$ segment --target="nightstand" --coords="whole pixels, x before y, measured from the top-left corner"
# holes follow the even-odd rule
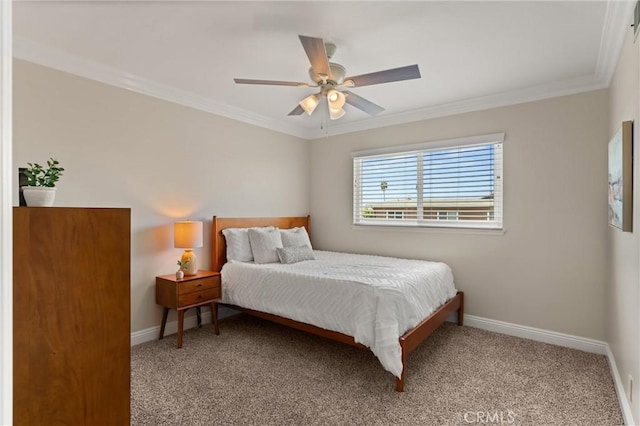
[[[200,270],[193,276],[186,276],[182,279],[177,279],[175,274],[165,275],[156,277],[156,303],[164,307],[159,339],[163,339],[169,309],[175,309],[178,313],[178,336],[177,347],[182,348],[184,312],[191,308],[197,308],[198,318],[198,326],[200,326],[200,307],[204,305],[210,305],[212,310],[212,321],[214,325],[216,335],[219,335],[217,308],[216,301],[221,298],[221,288],[220,273]]]

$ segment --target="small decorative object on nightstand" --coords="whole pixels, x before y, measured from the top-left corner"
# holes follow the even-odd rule
[[[191,308],[197,308],[198,328],[201,324],[200,313],[200,307],[204,305],[210,305],[212,310],[212,319],[215,329],[215,333],[219,335],[217,308],[216,302],[221,296],[221,288],[220,273],[200,270],[195,275],[187,276],[178,280],[174,274],[160,276],[156,277],[156,302],[164,307],[159,339],[163,339],[169,309],[175,309],[178,313],[178,336],[177,347],[182,348],[184,312]]]
[[[180,259],[179,261],[178,259],[177,264],[179,267],[179,268],[176,272],[176,279],[181,280],[184,278],[184,268],[185,270],[189,262],[188,259],[183,265],[183,263]]]

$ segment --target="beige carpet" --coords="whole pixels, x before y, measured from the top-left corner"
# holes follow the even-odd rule
[[[493,333],[474,328],[445,324],[408,357],[406,392],[394,392],[394,378],[384,370],[371,353],[246,316],[237,316],[221,322],[221,336],[215,336],[211,325],[186,331],[182,349],[176,349],[174,336],[132,347],[132,424],[137,425],[387,425],[391,424],[412,425],[524,424],[531,425],[622,425],[622,418],[606,359],[602,356]]]

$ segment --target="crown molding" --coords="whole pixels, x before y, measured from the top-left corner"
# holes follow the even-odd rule
[[[606,88],[606,84],[593,75],[582,77],[505,92],[498,94],[472,98],[410,111],[342,124],[335,125],[328,127],[326,134],[321,131],[314,132],[314,139],[331,136],[424,120],[518,104],[556,97],[574,94]]]
[[[594,74],[481,97],[471,98],[415,110],[331,125],[326,130],[305,128],[287,121],[288,117],[275,119],[210,99],[206,97],[112,68],[48,46],[15,36],[13,53],[15,58],[25,60],[82,77],[207,112],[308,140],[418,121],[512,105],[606,88],[610,85],[624,40],[631,24],[635,2],[610,0],[607,4],[597,62]]]
[[[636,1],[623,1],[609,0],[607,5],[601,38],[598,57],[595,74],[599,80],[603,81],[607,87],[610,85],[618,60],[625,37],[631,29],[631,25],[633,21],[633,12]]]
[[[308,139],[309,135],[307,130],[301,127],[290,124],[207,98],[203,96],[118,70],[64,51],[47,46],[16,36],[13,41],[13,54],[14,58],[31,62],[78,76],[178,104],[214,114],[301,138]]]

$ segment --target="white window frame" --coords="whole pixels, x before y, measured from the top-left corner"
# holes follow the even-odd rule
[[[357,226],[429,227],[446,228],[459,228],[503,230],[504,218],[504,193],[503,188],[504,174],[503,165],[504,155],[503,148],[505,133],[499,133],[435,141],[416,144],[352,152],[353,166],[353,224]],[[494,144],[498,151],[494,163],[494,206],[496,210],[494,214],[494,220],[469,220],[455,219],[440,220],[439,216],[435,219],[424,219],[423,210],[423,191],[418,189],[416,204],[416,220],[402,219],[368,218],[362,217],[361,211],[365,206],[361,192],[360,183],[362,177],[361,160],[394,155],[402,155],[458,147],[467,147]],[[422,155],[418,155],[416,187],[423,188]]]

